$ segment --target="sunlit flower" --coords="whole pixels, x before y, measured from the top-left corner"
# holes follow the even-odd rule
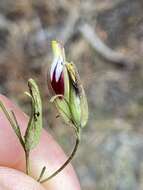
[[[63,70],[65,62],[64,57],[64,48],[60,45],[62,44],[57,43],[56,41],[52,41],[52,46],[54,55],[54,59],[52,64],[51,67],[50,73],[51,85],[53,89],[55,92],[55,94],[60,94],[64,95],[64,81]]]
[[[80,81],[79,75],[78,73],[75,65],[66,61],[65,56],[64,49],[61,44],[55,41],[52,41],[52,46],[54,57],[50,70],[50,83],[53,93],[54,91],[54,95],[51,99],[52,102],[54,102],[58,110],[66,122],[71,122],[76,128],[83,127],[86,125],[88,117],[88,109],[86,97],[83,87]]]

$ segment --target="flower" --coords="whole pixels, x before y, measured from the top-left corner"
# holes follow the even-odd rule
[[[54,94],[52,98],[51,97],[51,102],[54,102],[59,112],[66,122],[71,123],[73,124],[76,129],[78,129],[85,126],[87,122],[88,118],[88,107],[86,97],[83,86],[82,86],[78,72],[75,65],[66,61],[65,56],[64,49],[62,45],[56,41],[52,41],[52,46],[54,57],[50,70],[50,85],[52,89],[53,94]]]
[[[65,63],[64,56],[65,58],[64,53],[64,48],[62,48],[61,44],[57,43],[56,41],[52,41],[52,47],[54,55],[54,59],[52,64],[51,67],[50,73],[51,85],[53,89],[55,92],[55,94],[60,94],[64,95],[64,83],[63,68]]]

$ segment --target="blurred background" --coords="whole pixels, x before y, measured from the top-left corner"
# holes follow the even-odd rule
[[[22,93],[27,90],[27,80],[31,77],[35,79],[39,84],[41,91],[43,101],[44,123],[45,128],[50,132],[63,148],[68,155],[74,144],[74,139],[73,132],[69,127],[65,126],[59,118],[56,118],[56,111],[49,102],[49,95],[46,80],[47,65],[51,63],[52,57],[50,42],[53,39],[59,40],[65,45],[67,58],[69,61],[73,61],[77,66],[86,92],[89,105],[89,121],[87,126],[83,132],[81,145],[73,162],[74,167],[79,177],[81,184],[83,190],[143,190],[143,60],[143,0],[58,0],[0,0],[0,93],[6,95],[22,108],[27,113],[29,113],[29,99]]]

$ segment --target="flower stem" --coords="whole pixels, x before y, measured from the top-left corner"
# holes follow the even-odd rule
[[[26,174],[29,175],[29,151],[25,150],[25,154],[26,166]]]
[[[40,181],[42,178],[45,172],[46,168],[45,165],[42,169],[42,170],[38,179],[37,178],[37,182],[41,182]]]
[[[80,141],[78,137],[77,137],[76,141],[75,146],[71,154],[64,164],[56,171],[48,177],[40,181],[40,183],[44,183],[52,178],[62,171],[70,162],[73,158],[76,153],[78,146]]]

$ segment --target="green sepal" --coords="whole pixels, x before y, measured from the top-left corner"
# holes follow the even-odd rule
[[[52,97],[50,101],[50,102],[54,103],[59,113],[65,122],[66,123],[68,124],[72,122],[72,117],[68,102],[64,97],[63,95],[56,95]]]
[[[79,77],[78,71],[74,63],[67,63],[67,65],[70,81],[69,79],[70,87],[70,98],[69,103],[73,117],[74,122],[76,123],[77,127],[79,127],[79,126],[83,128],[86,124],[88,119],[88,106],[86,97],[83,86],[82,85],[80,79],[80,75]]]
[[[81,126],[82,128],[86,126],[88,119],[88,106],[87,99],[85,93],[85,92],[82,86],[81,87],[80,101],[81,113]]]
[[[39,142],[42,129],[42,105],[40,93],[38,87],[36,83],[33,79],[29,79],[28,81],[29,93],[28,92],[24,93],[27,94],[31,99],[31,113],[30,117],[24,138],[25,140],[25,147],[26,151],[29,151],[35,147]]]
[[[70,94],[70,109],[72,114],[72,118],[74,122],[75,126],[75,127],[79,127],[81,124],[81,112],[80,103],[80,99],[79,97],[76,93],[73,87],[71,85]]]

